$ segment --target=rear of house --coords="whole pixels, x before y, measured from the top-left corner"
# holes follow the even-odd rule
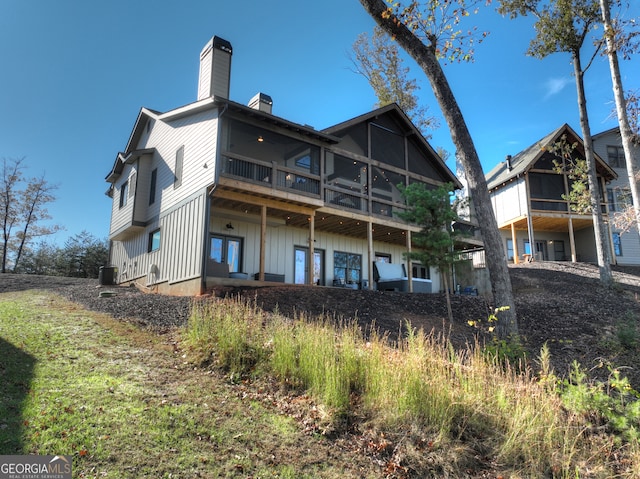
[[[606,160],[610,167],[617,173],[618,177],[605,186],[610,215],[614,217],[632,203],[627,170],[627,160],[622,145],[620,130],[616,127],[593,136],[593,144],[595,152],[602,158]],[[623,232],[614,225],[612,229],[613,250],[617,264],[624,265],[640,265],[640,237],[636,226],[632,227],[629,231]],[[635,163],[640,159],[640,148],[635,147]]]
[[[573,182],[567,169],[558,170],[557,166],[562,164],[562,158],[553,151],[555,145],[562,141],[566,145],[574,145],[571,154],[572,158],[584,160],[584,146],[582,140],[572,128],[565,124],[526,149],[500,163],[487,174],[487,181],[496,218],[504,239],[505,250],[509,260],[514,262],[536,260],[597,262],[592,214],[576,214],[568,197]],[[615,172],[596,154],[596,167],[601,200],[600,206],[606,220],[608,213],[605,191],[608,185],[618,177]]]
[[[117,284],[133,283],[148,290],[176,294],[198,294],[215,284],[254,281],[361,288],[375,288],[374,261],[404,263],[403,253],[412,248],[411,236],[420,228],[402,222],[395,214],[406,207],[398,186],[419,182],[431,188],[450,181],[458,188],[461,184],[397,105],[392,104],[321,131],[273,115],[273,99],[260,92],[246,105],[229,100],[232,48],[229,42],[215,36],[202,50],[197,101],[164,113],[143,108],[140,112],[124,152],[118,154],[107,179],[112,200],[110,264]],[[441,286],[436,270],[425,264],[404,264],[410,285],[414,277],[431,281],[431,291],[438,292]]]

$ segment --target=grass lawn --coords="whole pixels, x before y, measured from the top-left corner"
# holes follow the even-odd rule
[[[230,384],[216,373],[193,368],[173,345],[170,335],[158,335],[98,313],[89,312],[50,293],[29,291],[0,295],[0,454],[73,454],[73,478],[173,478],[264,477],[299,478],[380,477],[380,469],[365,458],[341,448],[322,437],[304,432],[299,423],[265,401],[243,393],[243,386]]]

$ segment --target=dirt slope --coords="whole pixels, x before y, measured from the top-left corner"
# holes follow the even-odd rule
[[[534,360],[545,341],[549,344],[556,373],[565,374],[574,358],[601,378],[608,374],[606,367],[600,367],[609,361],[618,366],[626,367],[625,373],[636,387],[640,387],[640,373],[637,369],[638,346],[620,344],[619,333],[624,327],[622,322],[631,320],[635,329],[640,315],[640,268],[615,268],[616,287],[608,291],[599,285],[597,268],[593,265],[555,262],[540,262],[510,267],[522,340],[530,359]],[[274,287],[252,288],[219,288],[211,293],[217,296],[229,295],[245,297],[268,311],[278,310],[283,314],[291,316],[302,313],[312,317],[325,314],[341,319],[357,319],[364,329],[373,326],[395,339],[410,320],[412,327],[448,334],[458,347],[474,340],[475,331],[466,321],[486,318],[491,306],[483,297],[454,296],[452,300],[454,319],[453,324],[446,322],[446,306],[444,295],[409,294],[394,292],[356,291],[348,289],[283,285]],[[129,319],[159,330],[186,324],[192,299],[145,294],[133,288],[109,288],[118,294],[106,299],[98,294],[107,287],[99,287],[97,280],[0,274],[0,291],[40,288],[51,289],[91,309],[110,313],[117,318]],[[626,329],[625,339],[631,343],[639,333]]]

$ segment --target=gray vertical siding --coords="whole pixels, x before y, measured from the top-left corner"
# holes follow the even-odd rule
[[[199,277],[201,276],[204,229],[204,217],[207,198],[206,191],[202,190],[199,194],[195,195],[163,214],[159,219],[148,226],[144,232],[129,240],[113,242],[112,263],[118,270],[119,282],[136,280],[141,286],[150,286],[155,283],[162,282],[174,283]],[[161,231],[161,242],[160,249],[154,252],[148,252],[148,235],[159,227]]]
[[[154,121],[149,132],[145,132],[136,148],[141,149],[151,147],[155,148],[154,154],[124,168],[121,178],[116,182],[112,208],[111,233],[117,232],[132,222],[135,202],[136,220],[147,225],[143,231],[128,239],[121,241],[113,241],[112,252],[112,265],[118,268],[119,281],[135,281],[142,285],[164,282],[173,283],[201,277],[204,248],[206,204],[207,198],[206,190],[215,180],[215,157],[217,130],[217,109],[210,109],[188,117]],[[134,176],[138,176],[134,199],[130,198],[125,208],[119,209],[119,186]],[[184,145],[184,157],[182,185],[174,189],[175,153]],[[161,230],[161,245],[158,251],[148,252],[149,234],[159,226]],[[156,199],[153,205],[149,205],[150,171],[157,167]]]
[[[309,230],[283,225],[270,224],[268,219],[266,241],[265,272],[275,274],[284,274],[286,283],[294,283],[294,247],[299,246],[308,246]],[[210,226],[211,233],[235,236],[242,238],[244,242],[243,263],[242,270],[252,276],[259,271],[260,241],[260,225],[258,216],[251,217],[247,215],[247,220],[243,221],[238,218],[238,212],[213,208],[211,213]],[[360,239],[325,233],[316,230],[314,249],[325,251],[325,274],[324,281],[326,285],[331,285],[333,280],[333,252],[338,251],[353,253],[362,255],[362,278],[370,281],[366,262],[368,258],[368,244],[366,238]],[[394,263],[404,263],[403,253],[407,251],[405,247],[381,242],[374,242],[374,252],[390,254]],[[431,276],[433,283],[433,291],[439,291],[441,285],[438,273],[435,269],[431,268]],[[226,228],[227,223],[232,223],[234,229],[230,232]]]

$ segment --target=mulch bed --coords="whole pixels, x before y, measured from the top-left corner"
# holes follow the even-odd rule
[[[640,385],[640,374],[635,368],[636,348],[616,348],[616,333],[620,321],[630,318],[637,322],[640,315],[640,268],[615,267],[616,287],[607,290],[600,285],[597,266],[557,262],[540,262],[511,266],[510,271],[522,341],[530,359],[535,359],[544,342],[549,344],[556,372],[566,374],[573,359],[603,378],[610,372],[599,366],[609,361],[628,368],[625,373],[635,385]],[[356,320],[366,331],[373,327],[393,339],[406,330],[408,321],[414,328],[447,335],[458,348],[474,342],[477,331],[466,322],[486,319],[490,306],[484,298],[456,295],[452,297],[454,323],[447,322],[446,303],[444,294],[413,294],[344,289],[340,288],[281,285],[261,288],[217,288],[211,292],[214,297],[229,296],[245,298],[267,311],[277,311],[292,318],[303,313],[306,317],[328,316],[340,320]],[[106,290],[96,280],[25,275],[0,274],[0,292],[33,289],[50,289],[92,310],[103,312],[161,331],[186,324],[193,299],[144,293],[132,287],[109,287],[117,294],[111,297],[100,297],[100,292]]]

